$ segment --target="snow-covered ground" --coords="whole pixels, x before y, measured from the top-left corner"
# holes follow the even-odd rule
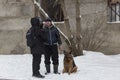
[[[31,68],[32,62],[32,58],[31,54],[19,55],[0,55],[0,80],[10,79],[15,80],[120,80],[120,55],[115,55],[111,56],[105,55],[99,52],[84,51],[84,55],[83,56],[75,57],[74,59],[78,68],[78,72],[73,74],[69,75],[65,73],[65,74],[59,74],[61,75],[51,73],[51,74],[45,76],[45,79],[41,79],[32,77],[32,66]],[[63,73],[62,72],[63,66],[63,55],[60,55],[59,62],[59,72]],[[41,69],[40,68],[41,74],[43,74],[45,73],[44,60],[44,56],[42,56]],[[51,69],[53,72],[52,66],[51,64]]]

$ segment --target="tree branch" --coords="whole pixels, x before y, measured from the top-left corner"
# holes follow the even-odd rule
[[[35,0],[33,0],[33,2],[36,8],[37,7],[39,9],[39,13],[45,18],[49,17],[47,13],[43,10],[39,3]]]

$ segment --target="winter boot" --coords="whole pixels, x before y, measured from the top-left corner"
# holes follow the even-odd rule
[[[46,77],[40,74],[34,74],[31,76],[39,78],[44,78]]]
[[[58,65],[54,65],[53,68],[55,74],[60,74],[58,71]]]
[[[46,71],[45,75],[49,74],[50,72],[50,65],[45,65],[46,69]]]

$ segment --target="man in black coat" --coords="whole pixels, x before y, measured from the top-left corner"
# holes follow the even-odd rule
[[[45,53],[44,50],[44,43],[43,45],[44,38],[42,30],[43,24],[39,22],[41,22],[41,21],[39,17],[33,17],[35,18],[31,18],[32,31],[30,32],[34,33],[35,38],[34,41],[35,45],[30,47],[30,50],[33,57],[32,64],[32,70],[33,74],[32,74],[34,77],[43,78],[46,76],[41,75],[39,71],[40,67],[41,59],[41,55]]]
[[[47,18],[45,21],[44,27],[45,41],[44,43],[45,47],[45,52],[46,50],[45,57],[45,61],[46,73],[45,74],[51,73],[50,72],[50,65],[51,61],[50,63],[50,58],[52,58],[53,65],[53,69],[55,74],[59,74],[58,69],[59,62],[58,49],[58,45],[60,49],[61,48],[61,44],[62,44],[59,32],[57,28],[53,25],[50,18]]]

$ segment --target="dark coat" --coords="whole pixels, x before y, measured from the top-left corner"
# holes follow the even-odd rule
[[[31,24],[33,28],[32,32],[33,32],[36,37],[35,41],[35,45],[32,47],[30,47],[31,53],[32,54],[44,54],[45,53],[44,46],[43,41],[44,43],[44,36],[42,28],[43,24],[40,24],[40,22],[38,18],[32,18],[31,20]],[[32,19],[33,19],[33,20],[32,21]]]
[[[47,45],[56,45],[58,42],[58,44],[62,44],[59,32],[57,28],[53,25],[49,28],[47,27],[44,28],[45,33],[44,31],[45,36],[45,40],[44,44]]]

